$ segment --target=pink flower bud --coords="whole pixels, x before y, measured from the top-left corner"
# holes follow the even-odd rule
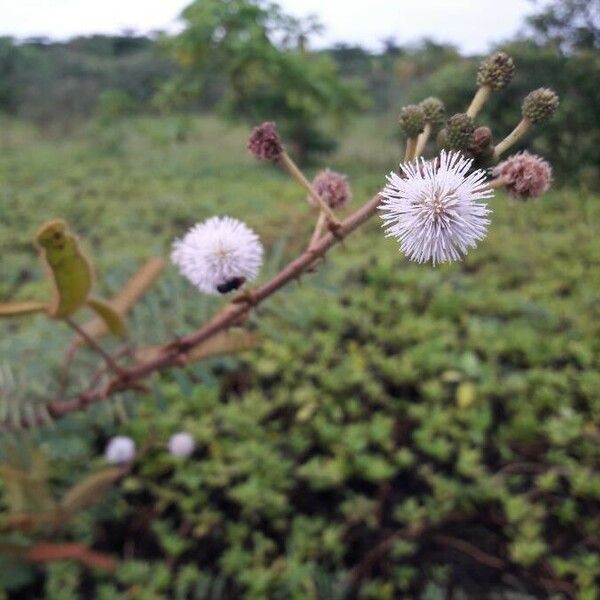
[[[326,169],[317,174],[312,184],[315,190],[319,195],[327,204],[330,208],[335,209],[340,208],[349,202],[352,197],[352,192],[345,175],[328,169]],[[309,201],[314,202],[309,196]]]
[[[275,161],[280,157],[283,151],[283,146],[274,122],[265,122],[253,129],[249,138],[247,146],[249,151],[258,159]]]
[[[548,162],[536,155],[524,151],[509,158],[495,167],[494,176],[504,179],[506,189],[510,196],[516,199],[525,200],[540,196],[549,189],[552,178],[552,169]]]

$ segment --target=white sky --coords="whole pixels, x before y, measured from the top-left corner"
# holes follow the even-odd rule
[[[379,48],[382,38],[394,36],[400,44],[417,40],[425,36],[441,41],[454,43],[467,53],[485,52],[492,43],[502,41],[518,30],[525,15],[532,11],[532,3],[527,0],[278,0],[285,10],[297,16],[316,14],[325,25],[325,33],[314,43],[319,46],[336,42],[359,43],[374,49]],[[0,0],[0,35],[9,35],[19,38],[42,36],[64,39],[79,34],[102,33],[118,33],[126,29],[144,32],[158,29],[174,31],[177,27],[177,16],[190,0]]]

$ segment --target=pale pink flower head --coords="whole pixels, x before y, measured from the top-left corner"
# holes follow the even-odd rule
[[[277,130],[274,122],[264,122],[253,129],[250,135],[247,146],[249,151],[258,159],[275,161],[280,157],[284,150],[282,142]]]
[[[263,256],[263,247],[257,234],[244,223],[231,217],[213,217],[192,227],[187,234],[173,243],[171,258],[173,264],[178,268],[179,272],[201,291],[210,294],[225,294],[237,289],[247,281],[251,281],[257,276],[262,264]]]
[[[525,151],[514,155],[496,166],[493,173],[504,180],[506,189],[509,195],[515,199],[524,200],[540,196],[549,189],[552,179],[552,170],[550,164],[538,156]]]
[[[112,464],[123,465],[129,463],[134,459],[136,449],[135,442],[130,438],[126,436],[115,436],[109,440],[105,450],[105,457],[107,461]]]
[[[466,159],[460,152],[442,151],[438,158],[432,161],[411,162],[400,165],[400,174],[393,172],[388,176],[388,182],[381,194],[383,201],[380,207],[387,235],[394,237],[400,242],[400,249],[410,260],[421,263],[432,261],[433,265],[444,262],[457,261],[486,236],[489,223],[488,215],[490,211],[485,201],[493,196],[493,191],[487,186],[485,173],[481,170],[472,170],[472,159]]]
[[[171,436],[168,443],[168,448],[171,455],[178,457],[188,457],[195,451],[195,442],[193,436],[187,432],[178,432]]]
[[[312,184],[317,193],[327,204],[332,209],[337,209],[342,207],[351,201],[352,197],[352,193],[346,176],[342,174],[328,169],[326,169],[317,174]],[[308,200],[314,204],[315,202],[309,195]]]

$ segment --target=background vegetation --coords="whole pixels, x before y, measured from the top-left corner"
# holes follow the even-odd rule
[[[319,52],[310,52],[310,37],[320,29],[318,22],[293,19],[268,2],[252,0],[207,0],[193,2],[183,13],[185,28],[180,36],[95,36],[62,42],[33,40],[22,43],[8,38],[0,38],[0,111],[29,119],[54,131],[73,128],[80,120],[94,115],[107,119],[139,113],[182,113],[213,112],[251,124],[267,119],[276,120],[300,160],[334,150],[337,131],[343,130],[358,110],[390,114],[390,123],[402,105],[433,94],[442,96],[450,114],[463,110],[473,92],[473,74],[480,57],[462,57],[456,48],[428,40],[416,45],[403,45],[392,38],[384,41],[380,53],[342,44]],[[534,87],[551,85],[561,97],[562,109],[546,129],[523,141],[520,147],[531,146],[551,162],[560,181],[600,189],[600,113],[600,48],[598,19],[589,0],[558,1],[529,19],[519,36],[500,45],[514,57],[518,76],[503,94],[496,94],[483,115],[499,141],[518,122],[521,99]]]
[[[556,123],[535,142],[556,168],[561,186],[537,202],[522,204],[497,196],[489,238],[461,264],[430,268],[406,263],[375,221],[331,255],[318,272],[269,301],[249,323],[261,339],[256,349],[154,377],[148,397],[125,397],[56,423],[53,429],[2,437],[5,458],[12,442],[41,449],[54,495],[101,466],[105,441],[116,433],[131,435],[144,450],[131,473],[95,507],[81,513],[59,532],[0,533],[0,548],[37,539],[77,541],[120,560],[117,570],[109,573],[61,560],[41,567],[0,552],[0,598],[299,598],[500,597],[596,597],[600,575],[599,537],[600,281],[599,198],[596,192],[598,122],[593,106],[597,39],[577,32],[560,40],[540,14],[539,37],[510,45],[519,69],[508,108],[495,99],[487,114],[503,133],[517,120],[518,98],[537,83],[556,87],[564,102]],[[305,245],[313,216],[299,189],[280,171],[255,164],[244,150],[248,127],[211,113],[230,109],[228,84],[211,72],[193,94],[181,93],[182,66],[158,49],[165,42],[127,36],[54,43],[4,41],[0,53],[2,118],[0,165],[0,300],[40,297],[46,290],[31,242],[33,230],[46,219],[61,216],[71,222],[96,260],[100,292],[111,296],[146,257],[167,254],[171,240],[195,222],[223,211],[244,219],[261,234],[269,252],[264,279]],[[400,103],[438,89],[453,110],[464,107],[472,90],[475,64],[452,49],[428,42],[417,48],[403,48],[390,41],[379,55],[343,46],[325,53],[345,79],[360,80],[379,114],[351,117],[326,165],[349,174],[356,206],[376,190],[401,156],[393,120]],[[15,401],[34,404],[54,395],[70,331],[42,318],[0,322],[0,366]],[[202,298],[169,268],[131,316],[132,336],[141,343],[154,343],[199,325],[219,302]],[[170,433],[188,429],[199,443],[193,458],[175,461],[162,447]],[[0,482],[0,528],[13,500],[5,481]],[[96,363],[94,357],[82,352],[75,367],[83,378]]]

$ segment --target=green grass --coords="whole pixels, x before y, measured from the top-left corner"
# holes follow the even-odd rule
[[[150,396],[123,399],[130,419],[123,425],[108,411],[97,409],[60,422],[54,432],[34,434],[52,458],[54,484],[59,490],[101,464],[99,456],[108,434],[130,433],[140,446],[152,439],[159,447],[178,428],[191,431],[199,444],[193,460],[176,462],[158,447],[149,451],[108,501],[78,517],[63,536],[83,541],[124,560],[114,576],[95,575],[71,564],[58,564],[41,571],[23,569],[22,590],[52,598],[98,597],[169,598],[343,598],[347,573],[387,536],[406,526],[429,525],[416,540],[399,541],[365,574],[360,598],[436,597],[453,584],[473,598],[493,589],[518,590],[540,598],[560,579],[591,600],[600,571],[597,530],[600,501],[599,455],[600,334],[600,198],[573,190],[558,190],[525,205],[497,196],[489,237],[461,263],[434,268],[407,263],[394,242],[383,237],[376,219],[330,255],[319,272],[268,301],[249,322],[262,338],[259,347],[238,357],[219,359],[152,379]],[[301,190],[281,172],[252,160],[245,150],[246,131],[207,117],[189,120],[144,118],[103,129],[94,124],[66,139],[49,139],[21,124],[5,123],[0,161],[0,298],[40,297],[46,291],[30,240],[37,226],[50,217],[65,217],[84,239],[97,264],[99,288],[112,293],[146,256],[167,253],[172,240],[190,225],[216,213],[240,217],[262,234],[268,250],[264,279],[301,248],[311,230],[311,211]],[[69,332],[41,318],[1,323],[0,364],[10,364],[22,386],[14,393],[43,402],[54,387]],[[401,153],[394,140],[393,119],[355,122],[327,165],[349,173],[356,207],[379,187]],[[201,298],[170,269],[131,316],[134,340],[158,341],[198,325],[219,303]],[[461,538],[501,560],[513,579],[440,541]],[[93,359],[82,355],[77,373],[93,369]],[[465,520],[454,526],[448,516],[457,513]]]

